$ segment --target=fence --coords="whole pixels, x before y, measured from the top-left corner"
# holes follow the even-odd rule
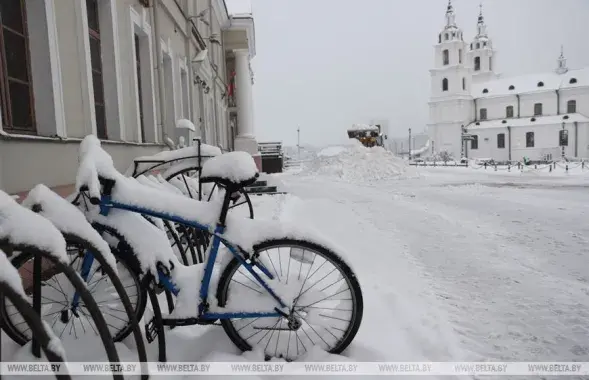
[[[582,160],[583,161],[562,161],[540,162],[525,164],[521,162],[506,162],[496,163],[492,162],[474,163],[458,163],[454,161],[440,162],[411,162],[409,165],[419,167],[470,167],[476,170],[480,169],[498,171],[505,171],[518,170],[523,171],[524,169],[542,171],[552,172],[558,168],[563,169],[567,173],[573,169],[589,170],[589,165],[587,165],[586,161]]]

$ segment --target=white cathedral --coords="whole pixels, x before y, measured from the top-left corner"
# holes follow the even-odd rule
[[[547,160],[560,159],[563,153],[566,158],[589,158],[589,67],[573,70],[568,69],[562,50],[555,71],[514,77],[503,77],[495,73],[494,51],[492,41],[488,33],[481,9],[477,24],[477,34],[469,45],[464,41],[462,30],[456,25],[454,8],[449,0],[445,17],[446,23],[435,46],[435,68],[431,70],[430,121],[427,128],[430,141],[431,153],[436,154],[445,151],[457,158],[491,158],[498,161],[520,161],[525,157],[534,160]]]

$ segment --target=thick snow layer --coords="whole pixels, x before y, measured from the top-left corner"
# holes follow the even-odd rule
[[[116,264],[116,260],[109,249],[108,245],[86,219],[83,213],[70,203],[44,185],[39,184],[30,191],[27,197],[22,203],[23,207],[31,208],[36,205],[42,206],[39,214],[50,221],[60,232],[77,236],[91,243],[93,247],[97,248],[99,251],[116,273],[117,269]]]
[[[46,251],[63,262],[68,263],[66,252],[66,244],[63,237],[50,221],[28,209],[20,205],[4,192],[0,191],[0,240],[4,239],[8,239],[9,243],[16,244],[25,244],[35,246]]]
[[[348,130],[373,130],[378,131],[378,129],[377,127],[373,125],[363,124],[353,124],[351,128]]]
[[[92,223],[97,223],[114,229],[121,234],[126,241],[134,248],[136,256],[144,273],[157,273],[156,263],[161,262],[168,267],[171,260],[175,266],[180,264],[171,247],[165,232],[152,224],[142,216],[138,214],[122,210],[111,210],[107,216],[100,215],[95,208],[85,214]]]
[[[117,181],[112,192],[112,199],[128,205],[146,208],[163,213],[172,214],[193,221],[197,221],[204,225],[214,225],[220,213],[220,205],[215,202],[200,202],[172,192],[170,191],[143,185],[137,179],[125,177],[115,169],[111,157],[101,148],[99,139],[92,135],[88,135],[81,144],[81,152],[82,158],[77,177],[77,189],[84,185],[88,185],[91,196],[100,197],[100,185],[98,181],[98,175]],[[98,214],[96,206],[92,213]]]
[[[177,128],[182,129],[187,129],[193,131],[193,132],[197,130],[196,129],[194,125],[190,120],[186,119],[181,119],[177,121]]]
[[[332,146],[323,149],[317,153],[317,156],[322,157],[329,157],[336,156],[342,153],[346,150],[346,148],[342,146]]]
[[[0,281],[6,284],[26,299],[27,297],[24,290],[22,286],[22,280],[18,271],[14,268],[4,252],[0,249]]]
[[[202,169],[202,177],[214,177],[227,179],[238,183],[253,178],[258,172],[257,167],[253,158],[248,152],[234,151],[214,157],[206,161]]]
[[[329,147],[319,152],[316,157],[309,162],[306,162],[303,169],[299,174],[305,176],[325,176],[339,179],[343,181],[355,183],[368,183],[388,179],[409,178],[417,175],[415,170],[409,166],[406,162],[395,156],[390,152],[381,147],[366,148],[358,140],[351,140],[351,145],[339,147]]]
[[[188,167],[198,167],[199,163],[198,157],[199,149],[197,145],[187,147],[173,150],[163,151],[151,156],[142,156],[134,159],[134,163],[127,170],[125,174],[129,176],[132,174],[136,164],[137,166],[137,172],[140,173],[154,169],[160,171],[168,170],[174,168],[178,165],[185,165]],[[200,144],[201,166],[208,158],[223,154],[218,147],[206,144]],[[162,162],[174,161],[164,165]]]

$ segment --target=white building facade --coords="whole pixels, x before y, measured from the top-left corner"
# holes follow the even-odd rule
[[[524,157],[534,160],[551,160],[566,157],[589,158],[589,84],[589,67],[569,71],[563,51],[557,61],[556,69],[552,72],[513,77],[503,77],[495,72],[495,51],[481,10],[477,22],[477,34],[469,44],[464,41],[462,31],[456,24],[454,8],[449,0],[446,12],[444,29],[440,32],[435,49],[434,68],[430,70],[431,82],[430,110],[428,132],[432,153],[448,152],[456,158],[463,156],[471,158],[490,158],[502,161],[521,161]]]
[[[234,141],[242,134],[255,142],[246,148],[254,156],[257,152],[253,127],[250,60],[255,56],[254,22],[252,15],[242,15],[238,22],[229,14],[224,0],[15,0],[6,3],[3,12],[11,15],[0,20],[1,35],[0,106],[2,121],[0,125],[0,189],[12,193],[24,192],[39,182],[59,190],[70,191],[76,175],[78,144],[85,135],[94,134],[100,138],[119,170],[125,170],[135,157],[149,155],[165,149],[170,141],[176,146],[192,144],[195,137],[201,137],[205,143],[222,147],[227,150],[240,149]],[[232,127],[230,123],[230,80],[227,67],[236,51],[246,51],[241,66],[236,68],[234,78],[239,81],[238,106],[234,112],[237,116],[247,115]],[[177,128],[177,120],[190,119],[196,127],[195,131]]]

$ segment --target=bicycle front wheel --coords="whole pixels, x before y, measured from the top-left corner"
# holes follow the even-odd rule
[[[363,298],[359,282],[351,269],[337,254],[326,248],[316,244],[300,240],[282,239],[263,242],[254,248],[253,260],[263,265],[274,278],[269,284],[290,306],[289,317],[278,317],[227,319],[221,320],[224,330],[235,345],[245,351],[262,347],[266,356],[294,360],[303,355],[315,346],[331,353],[341,353],[353,340],[360,326],[363,312]],[[217,290],[218,306],[233,311],[270,311],[277,303],[254,277],[237,259],[233,259],[222,273]],[[263,280],[269,280],[259,266],[255,266],[254,270]]]

